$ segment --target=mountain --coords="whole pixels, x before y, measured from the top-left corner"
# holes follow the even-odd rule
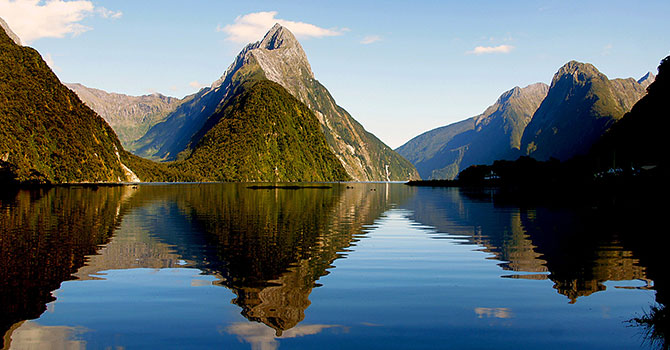
[[[658,75],[652,83],[647,88],[648,93],[633,106],[630,112],[626,113],[623,118],[614,123],[611,128],[593,147],[591,155],[597,159],[599,164],[615,167],[665,166],[664,170],[667,174],[670,161],[667,151],[666,133],[670,125],[670,55],[661,61],[658,70]]]
[[[122,161],[121,156],[126,157],[120,142],[111,127],[99,116],[80,101],[76,94],[62,84],[35,49],[18,45],[16,39],[1,29],[0,34],[0,182],[64,183],[73,182],[140,181],[137,177]]]
[[[124,147],[130,151],[134,151],[134,143],[147,132],[149,128],[160,122],[183,101],[179,99],[158,94],[138,96],[131,96],[103,91],[98,89],[90,88],[78,83],[65,83],[67,87],[74,91],[82,101],[104,119],[115,131]]]
[[[0,25],[6,34],[16,45],[22,46],[22,44],[20,38],[14,33],[6,22],[1,18],[0,19]]]
[[[649,72],[637,81],[644,89],[647,89],[648,86],[655,81],[656,77],[653,73]]]
[[[418,178],[418,174],[412,165],[367,131],[342,108],[338,106],[326,88],[316,80],[305,53],[300,44],[290,31],[277,23],[264,37],[261,41],[247,45],[239,54],[220,79],[216,81],[210,86],[186,98],[184,102],[162,122],[151,128],[137,143],[136,153],[142,156],[162,160],[186,159],[205,132],[200,129],[212,126],[206,121],[230,99],[235,88],[248,79],[267,79],[279,84],[295,97],[309,107],[318,118],[323,133],[330,148],[340,161],[352,179],[363,181],[370,180],[405,180],[411,178]]]
[[[576,155],[585,154],[599,137],[617,120],[621,118],[645,93],[644,87],[632,78],[610,80],[590,64],[572,61],[561,67],[554,77],[546,97],[525,129],[521,141],[521,152],[540,160],[546,160],[553,157],[563,161]]]
[[[498,159],[506,159],[515,157],[519,149],[522,135],[533,114],[547,94],[548,86],[542,83],[536,83],[523,88],[516,87],[502,94],[494,104],[489,107],[480,115],[443,127],[432,130],[416,137],[397,149],[397,152],[406,158],[415,165],[422,178],[427,179],[444,178],[453,179],[463,169],[471,165],[490,163]]]
[[[205,181],[271,181],[275,182],[298,181],[334,181],[347,180],[348,176],[342,165],[328,147],[324,136],[320,129],[318,120],[309,108],[290,94],[281,85],[268,80],[263,79],[256,81],[248,81],[239,87],[234,95],[216,112],[206,122],[213,125],[200,139],[187,159],[177,163],[174,167],[192,172]]]

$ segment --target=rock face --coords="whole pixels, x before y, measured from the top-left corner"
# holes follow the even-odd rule
[[[0,32],[0,108],[0,182],[57,183],[80,182],[112,182],[137,180],[132,171],[123,164],[119,150],[124,151],[112,128],[99,116],[80,101],[76,94],[63,85],[37,52],[32,48],[20,46],[2,30]]]
[[[134,150],[135,142],[146,133],[149,128],[160,122],[183,101],[173,97],[169,97],[159,94],[155,94],[139,96],[131,96],[103,91],[98,89],[90,88],[78,83],[65,83],[67,87],[74,91],[83,102],[107,121],[117,134],[124,147],[130,151]]]
[[[610,80],[590,64],[571,61],[559,69],[555,75],[547,95],[523,133],[521,141],[521,151],[539,160],[547,160],[552,157],[562,160],[566,160],[576,155],[585,154],[615,121],[619,119],[645,94],[645,88],[632,78]]]
[[[12,31],[7,23],[1,18],[0,19],[0,26],[14,43],[20,46],[22,46],[22,44],[19,37]]]
[[[143,156],[166,160],[185,159],[199,140],[193,137],[206,123],[208,118],[231,97],[232,90],[246,79],[261,77],[278,83],[311,109],[317,117],[330,148],[340,161],[352,179],[363,181],[372,180],[403,180],[418,178],[418,174],[412,165],[367,131],[343,109],[337,105],[327,89],[315,79],[305,53],[300,44],[290,31],[277,24],[260,41],[246,46],[222,76],[208,88],[206,88],[191,96],[162,122],[153,127],[138,142],[137,153]]]
[[[510,159],[517,155],[520,147],[521,137],[526,126],[530,121],[533,114],[547,94],[548,86],[542,83],[536,83],[523,88],[516,87],[502,94],[496,102],[485,110],[483,114],[450,125],[432,130],[416,137],[397,149],[398,153],[410,160],[417,168],[422,178],[439,179],[443,178],[452,179],[462,170],[473,164],[487,164],[499,159]]]
[[[648,86],[655,81],[656,77],[653,73],[649,72],[637,81],[644,89],[647,89]]]

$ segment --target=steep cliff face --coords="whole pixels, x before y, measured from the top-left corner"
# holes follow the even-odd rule
[[[621,118],[645,93],[644,88],[633,79],[618,79],[610,80],[590,64],[571,61],[562,67],[555,75],[548,93],[525,130],[521,142],[521,152],[540,160],[546,160],[552,157],[562,160],[566,160],[576,155],[585,154],[599,137],[617,120]]]
[[[485,110],[481,115],[456,123],[429,131],[411,140],[396,150],[410,161],[417,167],[422,178],[445,178],[452,179],[463,169],[474,164],[487,164],[499,159],[507,159],[515,157],[518,153],[523,132],[528,123],[547,93],[548,85],[541,83],[536,83],[523,88],[516,87],[502,94],[496,102]]]
[[[75,83],[70,84],[66,83],[67,87],[74,91],[83,102],[101,116],[115,131],[124,147],[130,151],[134,150],[135,142],[147,132],[149,128],[160,122],[181,103],[182,99],[156,94],[137,96],[130,96],[122,94],[112,93],[97,89],[87,87],[81,84]]]
[[[275,25],[260,41],[246,46],[223,75],[209,87],[187,98],[183,104],[167,117],[165,121],[154,126],[138,142],[138,154],[164,160],[173,160],[187,157],[197,140],[192,137],[206,125],[207,119],[223,105],[235,88],[248,79],[266,79],[276,82],[309,107],[317,117],[330,148],[353,179],[362,181],[373,180],[406,180],[412,178],[418,178],[418,174],[412,165],[367,131],[343,109],[337,105],[327,89],[315,79],[305,53],[300,44],[290,31],[279,25]]]
[[[42,183],[140,181],[122,162],[121,157],[124,151],[115,133],[104,120],[80,101],[76,94],[63,85],[35,49],[18,45],[3,29],[0,33],[0,181]]]

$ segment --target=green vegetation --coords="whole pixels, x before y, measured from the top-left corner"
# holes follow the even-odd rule
[[[171,168],[192,172],[202,179],[208,181],[267,181],[272,182],[295,181],[336,181],[349,179],[345,170],[326,144],[325,139],[319,128],[319,122],[309,108],[290,95],[282,86],[268,80],[255,81],[251,80],[238,88],[238,93],[208,119],[207,124],[213,125],[199,141],[190,155],[186,160],[172,164]]]
[[[61,83],[35,49],[17,45],[6,35],[4,30],[0,30],[0,181],[7,182],[38,183],[53,183],[110,181],[126,181],[126,176],[116,155],[117,150],[122,150],[121,144],[113,131],[104,120],[83,104],[75,94]]]

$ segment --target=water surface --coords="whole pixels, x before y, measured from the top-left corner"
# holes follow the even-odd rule
[[[573,208],[504,205],[495,200],[492,192],[470,192],[457,189],[412,188],[401,184],[335,184],[330,188],[279,189],[250,189],[241,184],[190,184],[182,185],[144,185],[136,187],[60,188],[6,192],[0,199],[0,325],[5,349],[212,348],[270,349],[285,348],[473,349],[492,348],[638,348],[645,345],[644,329],[629,321],[665,301],[663,272],[649,243],[661,228],[648,217],[577,205]]]

